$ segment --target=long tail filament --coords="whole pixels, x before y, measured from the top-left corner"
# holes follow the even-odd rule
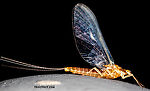
[[[24,67],[21,68],[20,66],[20,69],[29,69],[32,70],[30,69],[36,70],[34,69],[43,70],[55,71],[58,70],[64,70],[64,68],[51,68],[38,66],[26,63],[15,60],[4,57],[1,57],[0,60],[11,63],[15,64],[26,67],[30,67],[28,68],[22,68]],[[8,67],[15,68],[14,66],[10,66]],[[18,68],[19,68],[19,67],[15,67]]]

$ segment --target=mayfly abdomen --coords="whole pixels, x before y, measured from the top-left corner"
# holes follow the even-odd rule
[[[100,78],[102,78],[96,71],[88,72],[92,69],[87,68],[83,68],[75,67],[65,67],[65,71],[68,72],[72,72],[74,74],[79,74],[89,76]]]

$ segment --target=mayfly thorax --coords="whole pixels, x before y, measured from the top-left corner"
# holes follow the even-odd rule
[[[75,74],[79,74],[99,78],[114,79],[120,77],[124,79],[128,77],[133,77],[136,81],[139,86],[143,87],[143,86],[134,76],[131,72],[130,70],[123,69],[119,66],[115,64],[114,65],[114,61],[105,42],[100,29],[96,18],[94,14],[86,5],[82,4],[78,4],[74,7],[73,12],[73,23],[72,21],[73,28],[73,32],[76,45],[79,52],[83,59],[91,65],[95,67],[91,69],[87,68],[72,67],[58,68],[51,68],[38,66],[22,62],[11,59],[5,57],[1,57],[0,60],[23,66],[23,67],[6,66],[8,67],[20,69],[30,70],[39,71],[49,71],[64,70],[67,72],[71,72]]]

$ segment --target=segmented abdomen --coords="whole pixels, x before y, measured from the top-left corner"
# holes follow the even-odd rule
[[[98,73],[94,71],[95,72],[91,71],[93,72],[88,72],[92,69],[87,68],[83,68],[75,67],[66,67],[65,70],[67,72],[72,72],[74,74],[79,74],[89,76],[100,78],[102,77],[98,74]]]

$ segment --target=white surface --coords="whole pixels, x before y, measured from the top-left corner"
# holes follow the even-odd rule
[[[86,76],[77,75],[71,74],[54,74],[52,75],[43,75],[31,76],[19,78],[13,79],[8,80],[0,82],[0,91],[150,91],[150,90],[145,88],[141,88],[138,86],[131,84],[115,80],[102,79]],[[55,88],[36,88],[33,86],[37,86],[39,81],[45,81],[49,84],[51,84],[55,86]],[[56,82],[58,82],[61,84],[56,84]]]

